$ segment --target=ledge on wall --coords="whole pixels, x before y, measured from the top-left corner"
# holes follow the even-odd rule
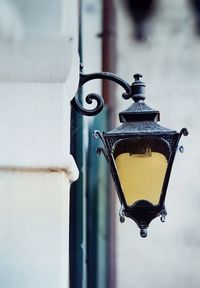
[[[74,61],[78,58],[75,40],[67,36],[59,37],[42,37],[27,39],[15,42],[10,42],[6,41],[0,42],[0,82],[55,82],[60,83],[65,82],[69,74]]]

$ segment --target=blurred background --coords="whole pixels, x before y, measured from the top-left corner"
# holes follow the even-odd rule
[[[117,222],[117,249],[117,287],[125,287],[129,288],[138,286],[142,288],[159,287],[190,287],[197,288],[200,284],[199,270],[200,260],[200,232],[198,228],[199,210],[199,197],[200,185],[198,180],[200,155],[198,145],[200,137],[200,119],[199,114],[200,100],[199,96],[200,86],[200,58],[199,15],[200,1],[167,0],[151,1],[124,1],[116,0],[117,24],[116,28],[117,38],[117,73],[130,82],[132,74],[140,72],[143,76],[143,80],[146,84],[146,104],[161,111],[161,125],[179,130],[183,127],[187,127],[190,133],[188,137],[181,140],[185,148],[184,154],[177,153],[168,189],[166,204],[168,215],[164,224],[157,219],[153,221],[148,230],[148,236],[145,240],[140,238],[138,229],[132,221],[127,219],[123,225]],[[128,105],[125,101],[121,101],[119,96],[118,106],[120,110]]]
[[[68,287],[68,262],[70,267],[70,288],[130,288],[138,286],[142,288],[200,288],[199,270],[200,264],[200,233],[198,226],[200,215],[199,148],[200,128],[200,0],[42,0],[0,0],[0,128],[1,144],[0,167],[3,172],[0,180],[2,211],[0,235],[1,246],[0,279],[0,288]],[[185,149],[183,154],[177,152],[170,180],[166,201],[168,215],[164,224],[157,218],[150,225],[147,238],[142,239],[135,223],[128,218],[122,225],[118,219],[119,203],[109,179],[105,161],[97,160],[95,152],[98,145],[93,142],[91,135],[93,129],[107,130],[119,123],[116,114],[131,104],[131,100],[125,101],[121,99],[122,89],[107,83],[94,83],[83,89],[86,95],[89,89],[96,93],[103,93],[106,105],[103,113],[94,119],[87,120],[73,111],[71,116],[70,102],[78,88],[79,67],[80,60],[84,66],[84,74],[103,70],[114,72],[129,83],[133,82],[133,74],[141,73],[146,84],[146,104],[160,111],[161,115],[161,125],[180,131],[185,126],[189,131],[189,136],[180,140]],[[39,169],[43,167],[71,167],[67,160],[72,153],[80,171],[80,177],[69,193],[69,184],[72,180],[68,178],[67,187],[63,176],[59,181],[50,174],[44,176]],[[24,176],[24,167],[28,167],[41,173],[32,175],[30,171]],[[13,165],[20,169],[13,175]],[[71,127],[71,153],[70,150],[70,125]],[[6,194],[13,190],[13,194]]]

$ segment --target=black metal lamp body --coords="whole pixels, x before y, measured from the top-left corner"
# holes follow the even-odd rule
[[[104,74],[109,75],[109,79],[121,85],[127,92],[122,96],[126,99],[131,98],[135,101],[128,109],[119,114],[121,125],[111,131],[103,132],[95,131],[93,136],[101,138],[103,146],[98,149],[98,153],[103,153],[109,165],[110,169],[121,205],[119,213],[121,223],[125,221],[125,216],[134,220],[140,229],[140,233],[142,237],[147,237],[147,228],[152,220],[158,216],[161,216],[161,221],[165,221],[166,212],[165,205],[165,199],[171,171],[180,138],[182,134],[186,136],[188,133],[185,127],[179,133],[173,130],[162,127],[157,123],[161,117],[159,112],[147,106],[144,102],[144,83],[140,81],[141,74],[134,75],[136,81],[130,86],[114,74],[104,73],[97,73],[99,78],[107,79]],[[84,108],[84,113],[76,98],[73,103],[84,115],[90,115]],[[97,75],[97,74],[89,74],[90,77],[84,76],[80,86],[91,79],[91,75]],[[99,95],[91,94],[87,97],[94,98],[102,105],[102,101],[96,99]],[[93,108],[92,115],[95,114]]]

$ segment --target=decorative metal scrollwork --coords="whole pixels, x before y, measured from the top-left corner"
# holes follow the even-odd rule
[[[189,132],[188,132],[187,128],[182,128],[179,134],[179,137],[178,142],[182,136],[183,135],[184,136],[188,136]],[[179,145],[181,146],[177,145],[177,150],[181,153],[185,152],[184,151],[184,149],[183,145]]]
[[[161,210],[160,217],[161,222],[165,222],[167,214],[166,210],[164,209],[162,212]]]
[[[119,211],[119,218],[121,223],[124,223],[125,221],[125,214],[124,209],[125,211],[124,206],[123,204],[122,204]]]
[[[188,132],[187,128],[182,128],[180,132],[180,138],[183,134],[183,136],[188,136],[189,132]]]
[[[94,132],[93,130],[93,135],[95,139],[100,138],[102,142],[104,145],[105,148],[106,146],[106,144],[104,139],[100,131],[96,130]],[[106,150],[102,147],[99,147],[96,151],[98,155],[101,155],[102,152],[104,156],[109,163],[109,157],[107,151],[104,151]]]
[[[86,104],[92,104],[95,100],[96,102],[96,107],[92,109],[88,109],[84,107],[79,98],[79,89],[86,83],[92,80],[99,79],[105,80],[109,80],[118,84],[123,88],[126,92],[122,94],[123,99],[128,99],[132,97],[132,95],[131,86],[125,81],[116,75],[112,73],[108,72],[99,72],[101,73],[84,74],[80,73],[80,77],[79,86],[77,93],[75,96],[72,101],[72,105],[76,108],[77,111],[84,115],[88,116],[92,116],[96,115],[101,112],[104,106],[104,101],[103,97],[95,93],[88,94],[85,99]]]

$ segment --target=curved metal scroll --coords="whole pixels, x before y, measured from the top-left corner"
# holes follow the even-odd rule
[[[96,103],[96,107],[92,109],[88,109],[84,108],[79,99],[78,91],[84,84],[92,80],[98,79],[109,80],[114,82],[118,84],[122,87],[123,87],[126,92],[122,94],[123,99],[128,99],[132,97],[131,88],[131,86],[125,81],[116,75],[112,73],[108,72],[99,72],[101,73],[84,74],[80,73],[80,77],[79,86],[77,93],[71,102],[77,111],[84,115],[88,116],[92,116],[96,115],[101,112],[104,106],[104,102],[103,97],[95,93],[91,93],[86,96],[85,100],[87,104],[92,104],[95,99]]]

